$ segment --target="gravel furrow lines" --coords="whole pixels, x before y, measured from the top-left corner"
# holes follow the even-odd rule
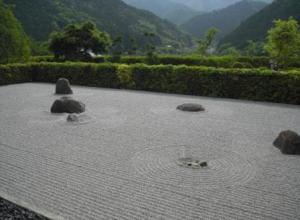
[[[264,214],[266,211],[267,210],[264,210]],[[271,212],[270,214],[272,214]]]

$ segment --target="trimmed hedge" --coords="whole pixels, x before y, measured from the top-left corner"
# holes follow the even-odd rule
[[[152,62],[144,56],[122,56],[116,61],[113,57],[109,56],[99,57],[95,58],[90,61],[92,63],[102,63],[107,62],[125,64],[129,65],[133,64],[164,65],[178,65],[197,66],[201,66],[221,68],[258,68],[263,67],[270,68],[270,57],[233,57],[229,56],[207,57],[202,57],[194,55],[192,56],[168,55],[159,55]],[[37,56],[31,58],[31,62],[65,62],[61,60],[56,60],[51,56]],[[292,67],[300,67],[300,59],[292,59],[290,65]]]
[[[70,63],[41,63],[0,65],[0,84],[6,84],[18,82],[48,82],[55,83],[58,78],[63,77],[68,78],[72,84],[101,87],[133,89],[151,91],[194,95],[240,99],[277,102],[293,104],[300,104],[300,72],[296,70],[287,72],[272,72],[271,70],[257,69],[239,69],[219,68],[203,67],[180,65],[152,65],[138,64],[132,65],[116,64]]]

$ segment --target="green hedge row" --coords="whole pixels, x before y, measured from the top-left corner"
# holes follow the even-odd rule
[[[224,68],[258,68],[263,67],[270,68],[270,58],[266,57],[231,57],[227,56],[211,57],[202,57],[194,55],[192,56],[166,55],[160,55],[151,60],[144,56],[121,56],[119,60],[113,57],[109,56],[94,58],[90,63],[100,63],[107,62],[125,64],[131,65],[132,64],[137,64],[160,65],[177,65],[198,66],[202,66]],[[56,62],[52,56],[41,56],[37,57],[32,57],[31,60],[33,62]],[[291,61],[290,67],[300,67],[300,59],[295,59]]]
[[[31,81],[36,82],[49,82],[54,83],[58,78],[63,77],[68,78],[72,84],[101,87],[133,89],[161,92],[195,95],[217,97],[277,102],[295,104],[300,104],[300,71],[280,72],[273,72],[269,70],[257,69],[239,69],[217,68],[203,67],[180,65],[153,65],[137,64],[133,65],[117,64],[69,63],[65,63],[36,63],[0,66],[0,84]]]
[[[228,68],[232,68],[236,65],[240,65],[241,68],[246,68],[269,67],[269,59],[266,57],[252,57],[254,58],[246,57],[210,57],[188,56],[159,56],[154,64],[171,65],[181,65],[196,66],[200,66]],[[122,56],[120,62],[120,63],[127,64],[134,64],[138,63],[153,64],[145,58],[147,57],[126,56]],[[109,62],[109,57],[107,59]]]

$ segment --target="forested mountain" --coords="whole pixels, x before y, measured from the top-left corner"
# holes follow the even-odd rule
[[[122,0],[126,3],[137,8],[147,10],[152,12],[158,16],[162,18],[166,19],[174,23],[175,24],[181,24],[200,13],[200,12],[196,11],[185,5],[180,3],[176,3],[170,0]]]
[[[23,60],[29,57],[30,53],[29,42],[27,37],[23,30],[21,25],[12,13],[11,9],[3,4],[2,0],[0,0],[0,63],[5,63],[18,61]]]
[[[191,42],[191,37],[181,31],[174,25],[157,17],[152,13],[129,6],[120,0],[85,0],[84,2],[80,0],[4,0],[6,4],[14,5],[14,12],[16,16],[22,23],[26,32],[34,39],[38,41],[44,41],[48,39],[50,33],[55,30],[58,30],[68,24],[88,20],[94,21],[100,29],[109,33],[112,37],[123,36],[125,47],[129,47],[129,43],[131,39],[135,40],[140,46],[146,45],[148,41],[143,33],[147,32],[156,34],[151,40],[153,44],[164,46],[171,44],[175,46],[182,47],[189,46]]]
[[[227,7],[240,1],[242,0],[173,0],[171,1],[187,5],[195,10],[202,11],[207,11],[218,10]],[[268,3],[269,3],[273,0],[258,0],[260,1]],[[150,1],[152,0],[148,0]]]
[[[203,37],[208,29],[213,27],[219,29],[218,39],[220,39],[231,32],[238,27],[241,22],[247,18],[260,10],[266,6],[266,3],[258,1],[248,0],[244,0],[226,8],[208,13],[203,14],[195,17],[190,20],[182,25],[181,27],[188,32],[198,37]]]
[[[300,0],[274,0],[274,2],[266,7],[262,10],[256,14],[252,16],[242,23],[237,29],[227,36],[221,41],[221,44],[228,43],[236,47],[241,48],[245,47],[248,40],[259,41],[264,41],[268,30],[271,28],[275,19],[286,19],[290,17],[293,17],[299,21],[300,21]]]

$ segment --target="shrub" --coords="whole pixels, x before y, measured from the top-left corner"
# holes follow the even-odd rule
[[[232,65],[232,68],[242,69],[243,68],[253,68],[253,67],[250,63],[246,63],[236,62]]]
[[[0,66],[0,85],[6,84],[31,81],[38,82],[49,82],[54,83],[60,77],[68,78],[73,84],[102,87],[135,89],[160,92],[176,93],[194,95],[240,99],[247,99],[252,100],[278,102],[294,104],[300,104],[300,74],[299,70],[288,71],[284,72],[276,72],[266,69],[242,69],[220,68],[195,66],[177,65],[156,65],[136,64],[132,65],[116,64],[75,63],[69,62],[63,63],[36,63],[4,65]]]
[[[135,84],[133,78],[131,67],[129,65],[121,64],[122,65],[118,65],[117,70],[118,79],[119,79],[121,87],[124,88],[134,88]]]
[[[5,85],[17,83],[30,82],[32,81],[32,76],[29,70],[27,69],[31,69],[30,65],[26,64],[11,64],[9,65],[0,65],[0,85]]]
[[[221,68],[232,68],[235,63],[243,63],[245,68],[259,68],[261,67],[270,68],[270,57],[234,57],[230,56],[216,57],[209,57],[189,56],[167,55],[161,55],[159,56],[155,56],[155,62],[149,62],[146,56],[121,56],[116,59],[112,56],[97,57],[88,62],[95,63],[101,63],[106,62],[126,64],[128,65],[135,64],[151,64],[176,65],[199,66],[203,66]],[[64,62],[64,60],[55,59],[51,56],[37,56],[31,58],[31,62]],[[289,61],[291,67],[300,67],[300,59],[294,58]]]

